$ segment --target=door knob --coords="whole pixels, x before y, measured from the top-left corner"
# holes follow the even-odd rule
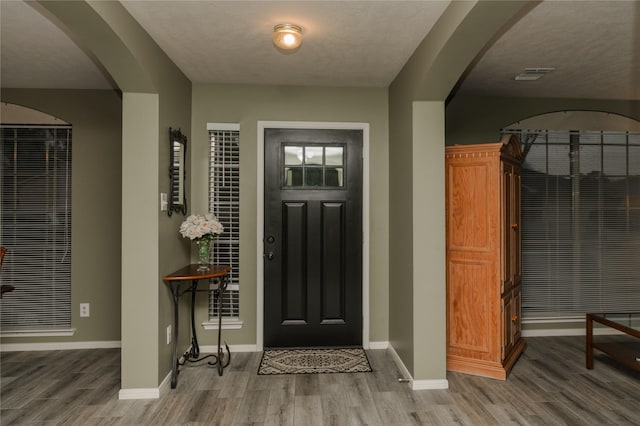
[[[273,260],[274,256],[274,253],[272,252],[268,252],[265,256],[267,260]]]

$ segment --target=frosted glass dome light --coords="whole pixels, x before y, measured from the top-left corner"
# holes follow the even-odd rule
[[[302,42],[302,27],[292,24],[279,24],[274,27],[273,34],[273,43],[280,49],[287,51],[292,51],[299,48]]]

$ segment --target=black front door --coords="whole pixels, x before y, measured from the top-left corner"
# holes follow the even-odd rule
[[[362,130],[288,129],[265,129],[264,296],[264,347],[361,345],[362,338]]]

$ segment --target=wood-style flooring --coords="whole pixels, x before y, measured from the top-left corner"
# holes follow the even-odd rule
[[[527,338],[528,347],[505,382],[457,373],[448,373],[449,389],[414,391],[398,380],[400,373],[386,350],[367,351],[374,373],[257,376],[260,353],[237,353],[221,378],[214,368],[206,365],[190,364],[182,367],[177,388],[156,400],[118,400],[120,385],[120,350],[99,350],[26,352],[1,353],[1,425],[25,424],[124,425],[470,425],[640,425],[640,373],[622,367],[597,352],[594,371],[585,369],[584,337]]]

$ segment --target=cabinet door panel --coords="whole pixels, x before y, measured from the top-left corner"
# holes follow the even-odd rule
[[[485,261],[467,260],[458,260],[450,259],[447,266],[449,275],[451,279],[450,284],[447,289],[448,304],[454,308],[447,311],[448,319],[449,345],[450,349],[462,352],[471,350],[479,356],[490,354],[492,349],[493,336],[496,319],[493,314],[495,306],[484,283],[491,279],[491,263]]]
[[[513,342],[517,342],[521,337],[522,328],[521,307],[521,286],[519,285],[513,288],[512,305],[512,322]]]
[[[511,202],[513,206],[512,215],[512,223],[516,225],[512,233],[513,238],[512,243],[513,262],[511,271],[513,283],[517,286],[521,283],[522,266],[521,265],[521,236],[522,232],[521,227],[521,179],[520,170],[518,167],[514,167],[513,177],[512,198]]]
[[[494,235],[495,227],[494,208],[496,189],[492,188],[496,178],[490,161],[485,160],[467,164],[452,163],[448,165],[447,186],[447,226],[448,250],[476,253],[480,255],[490,253],[495,246]]]
[[[513,205],[511,201],[512,188],[513,182],[510,164],[502,164],[501,189],[501,220],[502,228],[501,237],[502,241],[501,246],[501,293],[507,291],[512,284],[512,243],[512,233],[511,229],[513,212]]]
[[[501,324],[503,332],[502,334],[501,355],[501,360],[504,360],[511,350],[513,346],[514,342],[513,338],[514,334],[512,317],[513,309],[513,303],[512,292],[507,292],[502,300],[502,306],[501,310],[503,319]]]

